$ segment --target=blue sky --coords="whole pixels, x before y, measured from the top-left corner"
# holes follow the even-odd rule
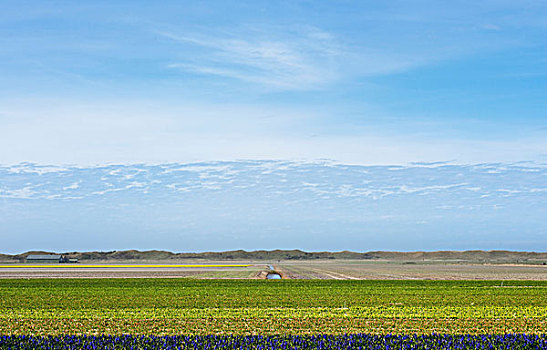
[[[175,251],[203,251],[207,250],[297,248],[313,251],[346,249],[360,251],[382,250],[503,249],[545,251],[547,236],[545,217],[547,167],[528,163],[457,165],[441,163],[400,166],[369,166],[338,164],[333,162],[234,161],[152,165],[114,165],[79,167],[41,166],[27,163],[0,167],[0,226],[3,234],[2,251],[13,253],[31,249],[61,250],[164,249]]]
[[[142,1],[0,1],[0,163],[8,169],[23,162],[51,166],[90,169],[108,164],[144,165],[189,164],[224,161],[275,160],[302,164],[328,161],[365,166],[411,166],[415,162],[446,162],[455,166],[495,164],[500,167],[523,163],[540,168],[547,162],[547,3],[543,1],[318,1],[165,1],[160,4]],[[28,184],[13,189],[5,176],[0,178],[0,214],[46,207],[47,200],[12,196],[28,186],[43,185],[41,178],[32,178]],[[297,230],[303,223],[272,214],[270,226]],[[3,235],[30,231],[30,225],[12,218]],[[95,224],[80,237],[92,237],[94,232],[113,228],[98,215]],[[487,222],[510,233],[517,223],[503,225],[505,218],[491,215]],[[44,219],[56,231],[66,230],[61,209],[58,218]],[[538,232],[547,232],[545,224],[535,223],[527,238],[536,245]],[[384,220],[382,229],[404,236],[396,221]],[[419,233],[433,239],[440,229],[416,225]],[[122,249],[130,231],[117,226],[121,238],[111,245]],[[345,228],[344,209],[333,212],[333,223]],[[524,248],[508,239],[491,247]],[[459,215],[457,208],[443,213],[446,223]],[[171,219],[170,232],[184,229],[181,223]],[[451,246],[442,240],[423,249],[433,249]],[[463,232],[480,232],[462,219]],[[546,188],[545,177],[539,177],[533,188]],[[82,201],[99,206],[95,199],[65,199],[61,201]],[[376,248],[389,249],[389,240],[375,244]],[[519,215],[518,208],[513,207],[503,215]],[[264,246],[258,240],[247,248]],[[315,229],[326,237],[329,229]],[[72,185],[56,179],[62,188]],[[400,186],[404,181],[397,179],[391,186]],[[470,198],[468,205],[475,205],[478,198]],[[333,245],[327,237],[323,249]],[[542,190],[533,193],[546,199]],[[149,217],[150,225],[161,222]],[[187,250],[205,248],[196,244]],[[137,248],[151,246],[142,241]],[[545,239],[538,249],[546,250]],[[539,201],[539,211],[547,208]]]
[[[150,162],[246,159],[330,159],[366,164],[448,160],[460,162],[546,160],[547,63],[546,25],[547,5],[543,1],[425,2],[266,2],[165,2],[160,6],[148,2],[70,1],[42,2],[4,1],[0,18],[0,114],[3,126],[0,148],[11,150],[1,155],[3,162],[35,161],[41,163],[100,164],[106,162]]]

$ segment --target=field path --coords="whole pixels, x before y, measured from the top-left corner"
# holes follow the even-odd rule
[[[358,278],[351,276],[328,270],[324,270],[309,268],[309,270],[313,271],[322,275],[324,275],[330,277],[330,278],[340,280],[345,279],[354,280],[358,280]]]

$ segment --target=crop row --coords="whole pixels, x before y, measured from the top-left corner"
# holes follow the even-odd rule
[[[134,349],[259,349],[265,350],[290,349],[372,349],[376,350],[399,349],[415,350],[428,349],[453,350],[490,349],[512,349],[516,350],[547,349],[547,335],[512,334],[475,336],[471,335],[453,335],[439,334],[418,336],[414,335],[387,335],[381,336],[365,334],[326,335],[320,334],[309,336],[216,336],[212,335],[202,336],[132,336],[128,335],[120,336],[72,336],[68,335],[55,337],[11,336],[0,337],[0,349],[20,350],[33,349]]]
[[[435,333],[458,334],[492,334],[515,333],[542,334],[547,332],[547,318],[483,319],[378,319],[348,318],[245,318],[163,319],[112,319],[0,319],[0,334],[11,335],[41,335],[78,334],[96,335],[103,334],[175,335],[180,334],[235,334],[244,335],[261,334],[265,335],[278,334],[308,334],[330,333],[334,334],[355,333],[392,334],[430,334]]]
[[[73,280],[69,279],[19,280],[0,280],[0,309],[51,309],[102,308],[106,309],[143,308],[298,308],[388,307],[393,306],[418,307],[434,307],[442,305],[448,307],[470,306],[481,307],[547,307],[547,282],[525,281],[527,284],[513,282],[480,282],[460,281],[448,282],[427,281],[275,281],[225,281],[211,280],[203,281],[184,279],[124,279],[109,280],[105,279]]]
[[[110,319],[114,318],[123,319],[155,319],[200,318],[228,319],[235,318],[335,318],[394,318],[399,319],[442,318],[458,319],[487,318],[505,319],[520,318],[542,318],[547,319],[547,307],[448,307],[440,306],[427,308],[415,307],[361,307],[339,308],[246,308],[228,309],[224,308],[192,309],[163,308],[115,309],[0,309],[0,319]]]

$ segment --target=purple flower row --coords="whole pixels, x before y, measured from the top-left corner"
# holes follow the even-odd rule
[[[258,335],[248,336],[222,335],[194,336],[140,336],[126,335],[118,336],[108,335],[96,336],[68,335],[41,337],[33,336],[0,336],[0,349],[53,349],[57,350],[72,349],[202,349],[259,349],[263,350],[286,349],[349,349],[400,350],[443,349],[449,350],[456,349],[466,350],[471,349],[491,350],[514,349],[518,350],[547,349],[547,334],[538,335],[516,334],[492,335],[446,335],[442,334],[422,335],[387,335],[347,334],[345,335],[310,335],[262,336]]]

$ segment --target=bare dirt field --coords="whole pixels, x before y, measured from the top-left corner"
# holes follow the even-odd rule
[[[76,264],[52,264],[33,267],[23,264],[10,264],[14,267],[0,267],[0,278],[162,278],[187,278],[208,279],[213,278],[236,279],[247,279],[266,278],[269,264],[286,279],[383,279],[410,280],[414,279],[437,280],[547,280],[547,265],[503,264],[476,263],[466,262],[449,262],[427,261],[422,262],[339,260],[320,260],[306,261],[284,260],[274,262],[268,261],[197,261],[193,260],[175,261],[129,261],[80,263]],[[221,267],[212,265],[246,265],[244,266],[227,266]],[[201,265],[191,267],[179,265]]]
[[[262,271],[266,269],[266,265],[257,265],[247,262],[238,262],[198,261],[181,261],[165,263],[165,261],[117,261],[116,263],[108,262],[99,262],[71,264],[45,264],[38,266],[34,264],[13,264],[0,266],[0,278],[204,278],[236,278],[240,279],[253,278],[259,278]],[[233,266],[213,266],[215,265],[235,265]],[[180,266],[182,265],[201,265],[199,266]]]
[[[437,262],[417,262],[385,261],[379,262],[343,260],[335,261],[316,261],[280,262],[275,265],[276,269],[280,270],[286,278],[315,279],[421,279],[444,280],[547,280],[547,266],[541,265],[495,264],[484,264],[464,262],[457,263]]]

